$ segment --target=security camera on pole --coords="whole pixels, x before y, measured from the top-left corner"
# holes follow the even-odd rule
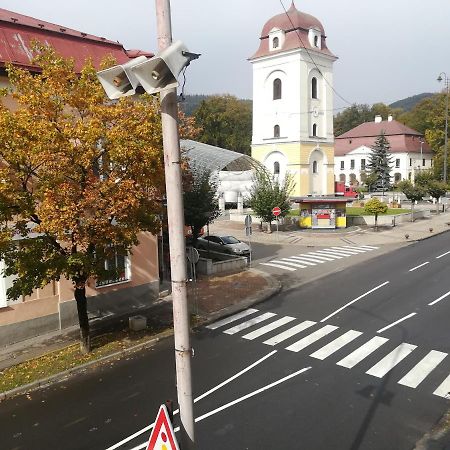
[[[183,68],[200,55],[188,52],[180,40],[172,44],[170,0],[155,0],[156,8],[159,54],[149,59],[142,57],[125,64],[101,71],[97,75],[109,98],[114,99],[146,91],[151,94],[160,93],[164,154],[168,221],[169,225],[169,238],[171,261],[173,310],[177,388],[181,425],[181,446],[183,450],[195,450],[193,403],[191,376],[191,365],[192,351],[190,343],[189,313],[187,300],[186,279],[186,262],[183,205],[178,127],[177,94],[175,89],[178,85],[177,78]]]

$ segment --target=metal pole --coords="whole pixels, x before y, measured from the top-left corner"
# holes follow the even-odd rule
[[[447,163],[448,141],[448,120],[449,98],[449,80],[446,73],[445,73],[446,98],[446,104],[445,125],[445,138],[444,159],[444,170],[443,174],[444,182],[447,183]]]
[[[186,282],[186,264],[183,205],[178,127],[177,96],[175,88],[160,92],[161,108],[166,186],[171,271],[176,370],[177,392],[181,423],[181,446],[183,450],[195,450],[193,401],[191,377],[191,364],[192,352],[190,341],[189,312],[188,308]],[[165,50],[172,43],[170,0],[155,0],[159,51]]]

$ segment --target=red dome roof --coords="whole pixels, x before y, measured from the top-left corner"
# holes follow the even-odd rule
[[[261,35],[262,38],[268,35],[273,28],[277,28],[285,31],[290,30],[293,28],[300,28],[306,30],[308,30],[312,28],[320,30],[323,35],[325,34],[323,26],[318,19],[308,14],[298,11],[293,1],[292,4],[287,13],[282,13],[271,18],[264,26]]]
[[[323,26],[319,20],[308,14],[298,11],[293,1],[292,5],[286,13],[278,14],[267,21],[263,28],[260,39],[260,44],[259,48],[255,54],[249,58],[251,60],[257,58],[290,50],[301,48],[305,48],[308,50],[313,50],[330,56],[336,58],[327,47],[325,32]],[[274,29],[282,30],[285,34],[285,39],[284,43],[279,49],[273,50],[269,50],[269,33]],[[308,33],[310,29],[314,29],[320,31],[321,39],[321,43],[320,48],[313,47],[309,41]]]

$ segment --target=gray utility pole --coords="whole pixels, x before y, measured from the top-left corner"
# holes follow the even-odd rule
[[[440,83],[440,81],[444,80],[444,84],[446,91],[446,100],[445,123],[445,135],[444,160],[443,177],[443,181],[447,184],[447,164],[448,142],[448,124],[449,102],[449,79],[446,73],[442,72],[437,79]]]
[[[189,309],[187,300],[186,279],[186,266],[184,224],[184,216],[180,156],[180,147],[178,129],[177,93],[175,88],[161,91],[161,106],[167,205],[171,271],[175,349],[177,391],[181,423],[181,449],[186,450],[195,450],[193,401],[191,377],[191,364],[192,352],[190,341]],[[170,46],[172,42],[170,0],[155,0],[157,22],[158,46],[160,52]]]

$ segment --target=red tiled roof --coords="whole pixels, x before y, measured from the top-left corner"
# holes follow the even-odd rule
[[[271,55],[286,51],[300,48],[304,48],[333,56],[332,52],[327,48],[325,32],[323,26],[319,20],[312,16],[303,12],[297,11],[293,1],[290,9],[285,13],[280,14],[273,17],[264,25],[260,39],[260,45],[256,53],[248,59],[251,60],[263,56]],[[274,51],[269,51],[269,33],[274,28],[282,30],[286,33],[284,43],[280,50]],[[312,28],[320,30],[322,36],[321,49],[311,46],[308,36],[308,31]]]
[[[139,52],[135,50],[127,52],[120,43],[96,36],[40,20],[0,8],[0,67],[4,67],[6,62],[11,62],[17,65],[33,71],[38,69],[31,62],[33,56],[30,50],[31,43],[34,39],[50,45],[63,57],[74,57],[76,70],[80,71],[86,60],[91,58],[97,68],[102,60],[106,55],[113,55],[119,64],[127,62]],[[150,52],[140,52],[147,56],[154,56]]]
[[[404,125],[397,121],[393,120],[392,121],[368,122],[362,124],[335,138],[335,156],[343,156],[361,146],[372,147],[377,137],[383,132],[387,138],[391,146],[390,153],[399,153],[403,152],[414,153],[420,153],[422,135],[418,132]],[[430,146],[425,142],[422,145],[422,152],[427,154],[432,153]]]

